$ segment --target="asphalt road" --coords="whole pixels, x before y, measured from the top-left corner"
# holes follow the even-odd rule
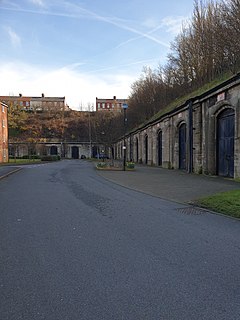
[[[240,225],[239,221],[203,211],[124,188],[104,179],[96,172],[91,163],[75,160],[28,167],[0,181],[0,320],[96,320],[136,320],[240,320]]]

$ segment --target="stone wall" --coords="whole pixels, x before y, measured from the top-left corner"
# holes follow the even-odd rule
[[[219,153],[219,145],[218,128],[220,116],[226,110],[232,110],[234,113],[234,120],[235,124],[234,133],[234,177],[240,177],[240,75],[236,75],[223,83],[199,96],[194,97],[169,113],[163,115],[157,120],[151,122],[137,130],[133,131],[126,136],[127,157],[127,161],[132,160],[137,163],[158,166],[160,159],[162,168],[179,169],[180,161],[180,152],[181,144],[185,144],[186,171],[190,172],[214,175],[218,175]],[[123,138],[115,144],[115,158],[122,159],[123,155],[122,151],[123,145]],[[186,126],[186,142],[181,141],[179,132],[181,125]],[[162,139],[161,152],[159,150],[159,135]],[[159,152],[161,156],[159,160]]]

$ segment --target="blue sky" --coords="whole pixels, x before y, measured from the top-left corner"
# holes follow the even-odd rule
[[[43,93],[48,96],[65,96],[67,104],[74,109],[87,109],[90,104],[95,106],[95,98],[110,98],[115,95],[119,98],[127,98],[131,91],[131,84],[140,77],[144,66],[149,66],[155,69],[159,64],[165,65],[167,55],[170,51],[170,44],[181,30],[182,22],[187,21],[192,15],[194,0],[171,1],[151,0],[146,1],[140,0],[79,0],[0,0],[0,35],[1,39],[0,60],[0,95],[17,95],[21,93],[28,96],[39,96]]]

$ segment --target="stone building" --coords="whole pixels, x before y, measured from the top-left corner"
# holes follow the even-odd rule
[[[1,102],[0,103],[0,163],[7,162],[8,162],[8,122],[7,113],[8,109],[7,105]]]
[[[160,166],[164,168],[185,170],[188,172],[200,173],[238,178],[240,177],[240,73],[230,79],[211,89],[198,96],[195,96],[168,112],[159,114],[152,118],[149,122],[130,132],[126,136],[126,147],[127,161],[132,160],[136,162],[151,165]],[[115,158],[123,158],[123,150],[124,140],[122,139],[115,144]]]
[[[71,159],[77,159],[86,158],[97,157],[99,150],[105,150],[105,146],[101,144],[94,142],[72,141],[74,142],[68,141],[69,142],[57,140],[52,141],[48,141],[42,142],[9,142],[9,153],[10,157],[14,158],[23,157],[30,158],[34,156],[55,155],[59,156],[60,158]]]

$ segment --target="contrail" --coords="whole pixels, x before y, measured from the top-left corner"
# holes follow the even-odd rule
[[[165,47],[169,48],[169,44],[166,43],[160,40],[153,36],[149,33],[145,33],[128,26],[122,23],[117,22],[116,19],[105,17],[99,15],[93,12],[83,8],[79,6],[74,6],[75,7],[79,10],[88,15],[96,20],[105,22],[106,23],[113,25],[123,30],[125,30],[138,35],[140,36],[148,39]],[[55,12],[51,12],[44,10],[41,11],[24,9],[18,8],[13,8],[1,7],[0,9],[10,11],[19,12],[23,12],[27,13],[44,15],[55,16],[56,16],[79,19],[82,16],[79,14],[72,14]],[[69,6],[73,6],[71,3],[67,2],[64,3],[68,5]]]

